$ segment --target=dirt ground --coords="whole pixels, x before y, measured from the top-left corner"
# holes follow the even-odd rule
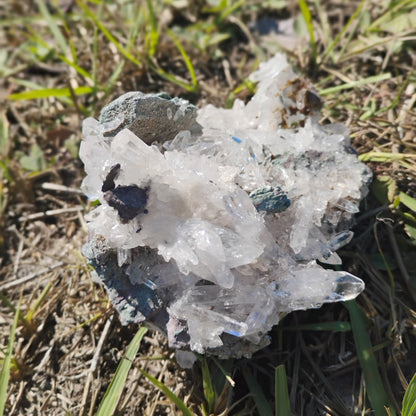
[[[153,56],[146,35],[151,30],[152,22],[138,28],[137,57],[139,65],[117,46],[128,39],[119,24],[133,3],[121,1],[120,9],[79,1],[23,2],[0,0],[0,139],[1,168],[0,201],[0,344],[5,354],[14,313],[20,301],[21,316],[16,334],[5,415],[94,415],[138,326],[122,326],[103,288],[92,281],[90,268],[80,251],[88,236],[84,215],[92,206],[79,189],[85,172],[77,154],[81,136],[82,121],[89,115],[97,117],[105,104],[126,91],[163,92],[189,99],[195,105],[228,106],[236,97],[247,101],[254,91],[246,78],[259,63],[283,47],[269,34],[252,28],[262,17],[283,21],[300,15],[296,1],[277,9],[270,3],[246,2],[234,10],[201,12],[202,2],[187,2],[187,8],[164,6],[158,11],[160,36]],[[377,181],[355,221],[353,242],[340,252],[344,269],[366,280],[366,291],[357,299],[365,315],[384,387],[398,410],[408,382],[416,371],[416,308],[415,214],[400,193],[416,198],[416,81],[414,71],[416,64],[415,33],[405,28],[398,34],[381,29],[376,33],[386,43],[370,38],[367,32],[349,28],[335,50],[341,58],[315,63],[306,35],[286,34],[294,41],[293,48],[286,51],[292,64],[320,90],[381,74],[391,74],[386,79],[324,95],[324,122],[343,122],[350,128],[353,145],[359,153],[382,152],[398,156],[368,160]],[[211,414],[251,415],[260,413],[242,373],[245,368],[256,379],[267,400],[274,406],[274,368],[281,363],[286,367],[292,412],[297,415],[340,415],[369,414],[370,407],[352,333],[293,328],[301,325],[350,320],[347,309],[339,303],[316,310],[291,313],[271,333],[272,344],[249,360],[222,362],[236,384],[234,388],[226,384]],[[151,330],[145,336],[129,374],[115,415],[182,415],[172,402],[137,370],[142,368],[165,384],[198,415],[203,415],[204,392],[199,361],[191,370],[180,369],[163,336]],[[334,38],[341,32],[360,3],[340,4],[332,0],[321,3]],[[199,87],[192,90],[192,73],[167,29],[176,27],[178,33],[192,33],[180,39],[194,68]],[[67,65],[48,16],[54,16],[68,48],[66,57],[76,50],[77,65]],[[320,21],[316,16],[317,53],[322,57],[328,48]],[[374,0],[366,5],[371,22],[384,15],[386,8]],[[11,94],[42,89],[50,89],[39,99],[10,98]],[[198,49],[193,39],[208,33],[208,38],[223,35],[223,40]],[[85,8],[85,4],[99,16],[106,29],[119,40],[114,43]],[[366,40],[367,49],[357,52],[345,43],[350,33],[352,41]],[[213,375],[218,369],[214,360],[207,359]],[[77,88],[86,86],[94,92],[79,94]],[[82,68],[94,75],[91,80],[77,68]],[[50,90],[67,88],[64,96]],[[389,44],[392,35],[401,45]],[[202,23],[213,23],[210,31]],[[138,5],[147,11],[148,3]]]

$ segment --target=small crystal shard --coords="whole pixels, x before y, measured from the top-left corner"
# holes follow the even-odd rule
[[[101,203],[87,215],[89,239],[82,251],[94,268],[96,278],[105,285],[111,301],[120,313],[122,323],[150,321],[166,335],[172,347],[227,357],[247,356],[269,344],[268,331],[279,322],[280,316],[294,310],[320,307],[323,303],[354,299],[364,288],[364,282],[349,273],[324,269],[317,263],[340,264],[341,260],[335,252],[352,239],[349,227],[362,197],[366,195],[371,173],[357,158],[351,146],[347,128],[339,124],[319,125],[322,101],[308,82],[294,73],[283,55],[276,55],[250,77],[258,83],[257,92],[247,105],[237,99],[232,109],[219,109],[209,105],[199,110],[185,100],[162,94],[126,93],[103,109],[99,121],[89,118],[84,121],[80,154],[87,174],[82,185],[83,192]]]

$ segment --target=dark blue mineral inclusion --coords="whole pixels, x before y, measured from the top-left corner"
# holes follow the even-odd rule
[[[159,311],[161,302],[155,291],[144,284],[133,285],[130,281],[128,276],[124,272],[123,268],[117,267],[117,261],[116,254],[112,252],[108,252],[96,258],[88,258],[89,262],[92,266],[105,286],[111,301],[120,313],[125,322],[141,322],[141,314],[146,318]]]
[[[112,166],[103,183],[102,188],[102,192],[106,192],[107,191],[112,190],[115,188],[115,184],[114,180],[118,175],[121,169],[121,165],[119,163],[113,166]]]
[[[114,208],[118,211],[120,218],[123,223],[126,223],[141,213],[145,213],[146,212],[145,208],[148,197],[148,187],[144,188],[139,188],[137,185],[118,186],[113,190],[105,191],[104,198],[110,206]]]
[[[110,206],[117,210],[123,224],[128,222],[141,213],[146,213],[146,207],[149,191],[149,187],[140,188],[136,185],[119,186],[115,187],[115,180],[121,169],[121,164],[116,164],[111,168],[104,181],[102,187],[102,192],[104,192],[104,198]]]
[[[267,186],[257,189],[250,193],[250,197],[254,205],[258,211],[262,211],[268,213],[279,213],[285,211],[290,205],[290,201],[285,192],[278,186]]]

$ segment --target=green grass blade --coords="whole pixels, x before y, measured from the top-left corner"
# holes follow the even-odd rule
[[[391,109],[395,109],[401,100],[402,96],[410,82],[412,76],[412,72],[409,72],[409,73],[404,82],[402,82],[398,91],[395,97],[391,103],[388,106],[381,108],[375,112],[375,115],[378,115]]]
[[[44,98],[55,97],[71,97],[71,92],[69,88],[44,88],[46,89],[41,89],[12,94],[7,97],[11,100],[27,100]],[[92,87],[84,87],[86,86],[73,89],[74,95],[82,95],[92,93],[95,89]]]
[[[64,56],[63,55],[59,55],[59,58],[69,66],[70,66],[74,69],[81,75],[88,79],[93,79],[93,76],[87,71],[86,70],[75,63],[71,61]]]
[[[227,382],[234,388],[235,386],[235,381],[234,381],[229,373],[230,370],[233,366],[233,362],[235,362],[231,359],[230,359],[225,362],[225,364],[228,368],[228,370],[220,363],[218,359],[213,356],[212,358],[218,368],[224,377]]]
[[[176,406],[181,410],[184,416],[194,416],[190,409],[186,406],[184,402],[178,397],[166,386],[161,382],[154,377],[147,373],[147,372],[140,368],[137,369],[148,379],[148,380],[162,391],[169,399],[173,401]]]
[[[44,88],[41,84],[28,80],[24,79],[20,79],[16,78],[18,79],[13,79],[14,83],[15,83],[18,85],[25,87],[29,89],[38,90],[40,90]]]
[[[248,368],[243,368],[242,372],[245,380],[254,399],[258,412],[262,416],[273,416],[272,410],[259,384],[251,372]]]
[[[202,12],[205,13],[211,13],[216,14],[220,13],[228,7],[229,0],[221,0],[215,3],[217,3],[218,4],[207,5],[202,8]]]
[[[233,13],[241,7],[246,3],[246,0],[240,0],[233,4],[232,5],[232,1],[230,5],[222,11],[219,17],[219,22],[222,22],[227,19],[227,17]]]
[[[386,12],[378,18],[372,22],[368,29],[370,31],[374,31],[378,29],[383,23],[392,21],[394,16],[396,12],[403,13],[408,13],[407,7],[410,6],[410,8],[414,7],[414,0],[403,0],[396,2],[391,2]]]
[[[211,414],[214,408],[215,402],[215,393],[212,382],[211,376],[206,357],[204,355],[201,359],[202,374],[203,380],[203,386],[205,398],[207,402],[208,408],[208,413]]]
[[[340,56],[337,62],[338,64],[340,63],[349,61],[352,58],[356,56],[361,55],[366,52],[368,52],[377,48],[380,46],[384,46],[393,41],[394,37],[393,36],[388,38],[383,38],[382,40],[378,41],[374,41],[367,45],[367,44],[361,47],[358,47],[351,50],[351,52],[347,52],[342,56]]]
[[[2,111],[0,114],[0,155],[1,159],[2,159],[8,155],[10,146],[9,131],[9,123],[6,116],[6,113]]]
[[[300,325],[296,325],[289,327],[281,327],[282,330],[289,331],[307,330],[316,331],[321,331],[342,332],[346,332],[351,331],[351,325],[349,322],[339,321],[335,321],[331,322],[325,322],[305,324]]]
[[[381,379],[376,359],[362,314],[360,308],[354,300],[343,303],[349,311],[356,349],[360,364],[363,371],[366,385],[367,394],[371,404],[375,416],[386,416],[386,408],[388,408],[391,416],[396,414],[393,407],[390,404]]]
[[[167,80],[180,86],[186,90],[190,92],[196,92],[198,88],[194,85],[188,83],[169,73],[168,73],[161,68],[158,68],[151,64],[150,64],[154,71],[161,77]]]
[[[399,194],[400,202],[404,205],[411,210],[416,213],[416,199],[415,199],[403,192],[400,192]]]
[[[135,64],[140,67],[141,63],[129,52],[124,48],[102,23],[96,15],[87,5],[83,0],[76,0],[78,5],[85,13],[95,24],[109,41],[114,44],[118,51],[126,58]]]
[[[35,43],[39,44],[45,48],[49,50],[53,50],[53,46],[46,42],[31,26],[27,26],[28,31],[31,35],[26,37]],[[80,67],[77,63],[72,61],[62,54],[56,55],[65,63],[73,68],[81,75],[88,79],[92,79],[92,75],[87,72],[84,68]],[[74,51],[73,53],[74,57],[76,55]]]
[[[310,42],[312,47],[312,52],[313,62],[316,63],[317,59],[317,45],[315,37],[312,19],[312,15],[308,6],[307,2],[304,0],[298,0],[299,5],[301,12],[306,24],[310,38]]]
[[[4,294],[5,293],[0,292],[0,300],[3,304],[9,308],[11,312],[15,314],[17,310],[16,308]]]
[[[343,59],[352,41],[358,37],[357,33],[361,28],[361,27],[365,21],[365,15],[366,11],[365,9],[358,18],[357,24],[350,31],[343,42],[340,43],[340,49],[338,53],[337,52],[337,57],[336,61],[338,62]]]
[[[13,347],[14,342],[20,313],[20,309],[22,298],[21,298],[15,314],[14,319],[10,333],[9,340],[6,353],[3,361],[3,365],[2,369],[0,373],[0,416],[3,416],[5,408],[7,395],[7,390],[10,377],[10,373],[12,357]]]
[[[31,305],[25,316],[26,321],[30,323],[34,317],[35,314],[42,304],[46,298],[49,292],[52,287],[52,283],[50,280],[42,291],[40,295],[36,300],[33,305]]]
[[[176,36],[172,31],[168,29],[167,31],[168,33],[171,37],[176,46],[180,52],[184,60],[190,74],[192,81],[192,83],[193,87],[197,88],[198,83],[195,72],[194,67],[188,55]]]
[[[390,73],[386,73],[378,75],[369,77],[348,83],[343,84],[338,86],[328,88],[320,90],[319,93],[321,95],[326,95],[336,93],[343,90],[350,89],[360,86],[378,82],[392,78]]]
[[[148,329],[142,325],[128,346],[125,357],[121,361],[107,390],[101,402],[98,410],[96,416],[109,416],[113,415],[120,397],[126,381],[128,373],[132,365],[134,359],[140,347],[141,342]]]
[[[416,154],[406,153],[399,153],[377,152],[367,152],[369,153],[364,153],[359,156],[359,160],[366,162],[390,162],[399,161],[407,159],[416,159]]]
[[[72,22],[68,22],[68,18],[73,16],[69,13],[66,13],[63,8],[57,7],[54,10],[54,11],[59,19],[61,24],[62,24],[64,33],[65,33],[65,42],[66,40],[68,46],[71,53],[72,59],[75,64],[77,63],[77,52],[76,45],[72,37],[71,36],[71,32],[70,27],[72,24]]]
[[[4,294],[0,292],[0,300],[5,306],[9,308],[11,312],[15,314],[17,310],[15,306],[12,303]],[[25,318],[21,311],[18,311],[19,319],[22,323],[23,325],[27,325],[28,323]],[[1,167],[1,162],[0,165]]]
[[[3,174],[5,179],[9,182],[11,182],[13,181],[13,177],[11,176],[10,171],[8,165],[8,160],[5,158],[0,158],[0,174]],[[2,295],[0,292],[0,300],[2,299]],[[1,236],[0,238],[1,240]]]
[[[61,31],[55,21],[55,20],[49,12],[44,0],[37,0],[37,4],[40,12],[47,23],[49,28],[57,42],[58,45],[63,55],[65,55],[67,50],[67,43]]]
[[[291,416],[289,393],[288,394],[287,380],[286,373],[284,365],[279,365],[275,370],[275,416]]]
[[[152,4],[152,0],[146,0],[149,16],[150,27],[150,31],[146,37],[146,42],[148,46],[149,55],[152,57],[156,54],[159,41],[160,34],[159,34],[157,18],[156,18]]]
[[[106,96],[107,97],[108,95],[112,90],[118,79],[121,74],[127,60],[123,59],[117,66],[109,79],[106,84],[105,88],[104,88]]]
[[[337,36],[331,43],[328,47],[324,54],[322,58],[322,61],[326,60],[325,59],[332,51],[337,45],[340,41],[343,36],[353,22],[356,20],[360,13],[364,5],[367,0],[362,0],[355,12],[353,13],[346,24]]]
[[[328,45],[329,44],[331,39],[330,32],[330,26],[327,15],[324,14],[323,8],[320,0],[314,0],[314,3],[320,23],[322,29],[324,45]]]
[[[129,52],[135,44],[136,41],[140,30],[144,22],[144,16],[143,9],[139,3],[137,4],[136,5],[137,11],[134,15],[133,21],[134,23],[130,29],[128,37],[127,48]]]
[[[416,373],[415,373],[409,384],[404,396],[402,404],[402,415],[400,416],[412,416],[416,415]]]

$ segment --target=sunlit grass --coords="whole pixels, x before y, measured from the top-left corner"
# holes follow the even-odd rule
[[[203,73],[211,74],[211,67],[215,66],[216,73],[222,74],[222,61],[235,59],[223,45],[242,42],[235,33],[239,20],[249,26],[248,16],[277,15],[284,6],[273,1],[263,5],[258,2],[224,0],[206,3],[203,9],[194,12],[195,21],[185,25],[160,21],[165,1],[117,2],[114,8],[109,2],[77,0],[71,13],[65,13],[43,0],[36,0],[37,12],[32,16],[13,16],[0,23],[0,27],[13,26],[22,40],[16,51],[2,51],[0,74],[9,80],[8,100],[16,103],[35,99],[41,109],[57,102],[67,111],[78,111],[81,117],[95,115],[117,89],[124,90],[126,79],[148,80],[147,89],[171,88],[179,94],[192,93],[196,100],[202,93],[212,98],[203,87]],[[347,116],[353,127],[359,121],[369,128],[390,126],[395,123],[404,100],[411,100],[406,87],[416,85],[414,74],[403,74],[400,54],[414,46],[416,17],[413,0],[382,2],[375,12],[371,2],[363,0],[351,9],[336,30],[324,2],[299,0],[297,13],[302,13],[309,35],[309,47],[301,51],[305,60],[313,63],[311,73],[319,87],[319,92],[333,107],[326,107],[327,114],[336,120],[344,102],[353,108]],[[371,164],[377,174],[372,191],[391,219],[396,217],[398,226],[389,231],[400,240],[400,255],[411,255],[416,239],[416,201],[413,194],[396,179],[394,170],[400,168],[404,177],[415,175],[416,152],[410,147],[393,152],[389,148],[381,147],[375,142],[359,156],[361,161]],[[362,407],[378,416],[386,414],[384,406],[388,406],[391,415],[395,414],[379,372],[379,362],[358,301],[346,305],[350,314],[350,322],[339,318],[326,322],[300,323],[289,328],[282,326],[283,336],[294,331],[312,332],[327,331],[333,336],[350,336],[351,329],[355,348],[365,381],[365,391],[371,410]],[[22,126],[15,128],[11,139],[8,117],[3,111],[0,116],[0,229],[7,214],[11,185],[16,185],[18,177],[29,182],[29,172],[44,172],[50,165],[49,156],[36,141],[19,142]],[[248,387],[251,401],[261,416],[290,414],[288,387],[293,381],[286,377],[284,366],[272,364],[267,370],[269,379],[275,381],[274,398],[264,391],[255,372],[250,367],[243,371],[243,378]],[[224,395],[231,397],[240,386],[234,376],[235,362],[225,364],[215,359],[200,357],[203,397],[201,406],[208,415],[223,406]],[[99,406],[98,415],[113,415],[124,390],[127,377],[146,330],[142,327],[132,341]],[[247,48],[243,60],[234,67],[232,74],[235,84],[225,91],[228,108],[240,94],[246,97],[255,92],[255,85],[244,77],[243,66],[247,75],[270,51]],[[47,284],[23,316],[2,293],[2,300],[21,321],[23,325],[36,324],[35,317],[52,289]],[[52,78],[25,79],[23,70],[38,62],[49,68],[62,64],[65,69],[65,83]],[[4,414],[17,317],[11,331],[0,380],[0,408]],[[144,377],[166,395],[185,414],[192,414],[189,406],[160,381],[146,371],[139,369]],[[413,376],[403,400],[403,416],[412,416],[415,411],[416,380]],[[390,283],[398,281],[402,276],[392,272],[376,232],[377,248],[385,261],[384,275]],[[387,105],[383,104],[377,90],[387,85],[396,90]],[[393,311],[385,311],[384,319],[393,321]],[[209,62],[210,71],[198,61],[200,57]],[[290,58],[297,62],[296,51],[289,51]],[[8,63],[17,56],[21,57],[17,65]],[[407,114],[415,109],[411,107],[402,111]],[[352,104],[357,97],[361,97],[358,103]],[[391,64],[393,56],[399,62]],[[16,176],[16,165],[21,172]],[[181,11],[174,10],[182,18]]]
[[[125,382],[127,378],[130,369],[140,347],[143,337],[147,331],[146,327],[142,326],[135,335],[128,347],[125,356],[121,361],[99,406],[96,415],[99,416],[109,416],[114,415],[121,395],[124,389]]]
[[[15,342],[16,332],[20,314],[21,298],[19,304],[17,308],[14,316],[14,320],[10,332],[9,339],[6,352],[4,357],[2,361],[2,368],[0,372],[0,415],[2,416],[4,414],[6,406],[7,391],[9,386],[9,382],[13,355],[13,350]]]
[[[415,374],[409,383],[409,384],[404,396],[402,406],[402,416],[414,416],[416,413],[416,372]]]
[[[182,412],[183,416],[193,416],[193,414],[183,401],[176,395],[163,383],[153,376],[149,374],[144,370],[140,368],[138,369],[149,381],[163,392],[177,407]]]

